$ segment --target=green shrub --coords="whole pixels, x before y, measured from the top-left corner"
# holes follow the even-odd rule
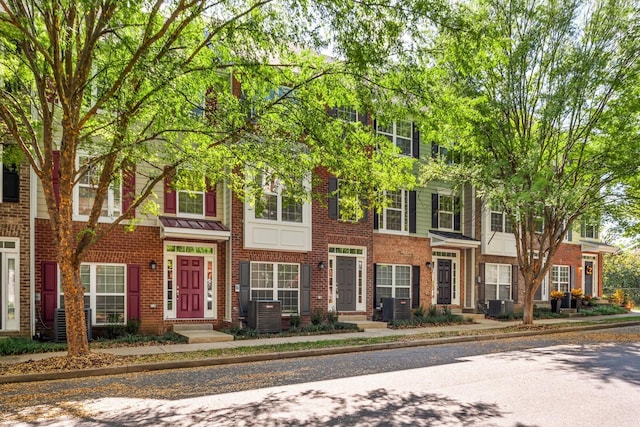
[[[414,309],[413,310],[413,316],[419,318],[424,318],[426,314],[426,310],[425,310],[424,306],[420,305],[420,306]]]
[[[312,325],[318,325],[322,324],[325,318],[325,313],[320,309],[316,309],[312,311],[311,316],[311,321]]]
[[[289,318],[289,326],[290,328],[297,329],[300,325],[301,319],[299,315],[297,314],[291,314]]]
[[[137,319],[129,319],[126,324],[124,328],[126,334],[129,335],[139,335],[140,323],[141,322]]]
[[[64,351],[66,350],[66,343],[58,343],[34,341],[23,337],[8,337],[6,338],[0,339],[0,355],[4,356],[7,355],[13,355],[37,353]]]
[[[329,324],[334,324],[338,322],[338,312],[333,310],[329,310],[326,315],[326,319]]]
[[[428,317],[434,317],[438,315],[437,311],[437,307],[435,305],[431,305],[428,310]]]

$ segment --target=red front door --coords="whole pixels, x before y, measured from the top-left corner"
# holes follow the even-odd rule
[[[178,318],[200,318],[204,317],[204,308],[203,304],[204,296],[203,280],[204,272],[204,259],[201,257],[177,256],[177,263],[178,264],[177,273],[178,280],[177,287],[178,291],[177,304],[178,308],[177,315]]]

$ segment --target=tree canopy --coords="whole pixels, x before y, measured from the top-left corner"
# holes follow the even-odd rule
[[[577,219],[588,216],[598,219],[606,209],[614,206],[626,195],[620,183],[638,174],[640,146],[637,142],[639,45],[639,4],[635,1],[585,1],[481,0],[468,4],[465,34],[444,31],[436,43],[441,49],[428,75],[430,82],[436,82],[442,93],[435,106],[425,116],[426,126],[431,126],[430,138],[458,152],[461,162],[454,166],[442,161],[430,162],[424,169],[424,179],[445,179],[473,184],[487,206],[502,209],[513,225],[519,266],[525,282],[525,323],[532,323],[533,296],[549,270],[554,254]]]
[[[420,56],[419,45],[407,41],[420,40],[425,23],[446,19],[446,7],[439,1],[396,2],[388,0],[372,3],[347,0],[233,0],[218,2],[203,0],[66,0],[62,1],[0,0],[0,139],[4,145],[18,147],[43,186],[63,282],[70,356],[88,352],[84,329],[79,266],[88,250],[108,232],[131,218],[130,212],[154,213],[154,187],[170,174],[179,188],[202,189],[209,183],[224,183],[241,197],[259,194],[261,188],[250,176],[261,173],[285,186],[291,198],[310,197],[303,180],[320,167],[354,183],[354,195],[378,204],[377,191],[411,185],[411,161],[397,156],[395,146],[384,139],[378,139],[361,124],[332,119],[326,111],[340,106],[383,115],[387,107],[403,103],[401,70]],[[136,169],[138,191],[130,204],[108,212],[113,221],[100,226],[111,189]],[[74,186],[89,180],[93,198],[80,234],[73,234]],[[232,82],[239,83],[242,93],[232,91]],[[322,56],[321,51],[332,51],[332,57]]]

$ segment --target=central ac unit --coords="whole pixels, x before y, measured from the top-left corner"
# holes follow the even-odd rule
[[[66,323],[65,310],[59,308],[55,310],[54,325],[54,341],[59,342],[67,342],[66,327]],[[85,318],[85,322],[87,333],[87,337],[90,342],[92,340],[91,317],[91,308],[84,308]]]
[[[409,298],[382,298],[382,321],[403,320],[409,320],[411,317],[411,306]]]
[[[514,302],[511,300],[488,300],[489,306],[487,315],[494,317],[500,316],[501,315],[505,315],[512,314],[514,310]]]
[[[248,327],[253,329],[260,333],[280,333],[282,324],[281,309],[281,302],[276,300],[250,300],[248,308],[247,323]]]

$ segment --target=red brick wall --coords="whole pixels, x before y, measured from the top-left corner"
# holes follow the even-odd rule
[[[0,336],[12,336],[17,335],[29,337],[31,333],[30,316],[30,228],[29,220],[30,214],[30,192],[29,165],[25,163],[20,166],[20,191],[18,203],[4,203],[0,201],[0,239],[9,237],[14,238],[19,238],[19,286],[19,300],[20,308],[19,331],[0,331]]]
[[[432,273],[432,269],[426,269],[426,261],[432,262],[432,249],[430,246],[430,239],[416,236],[397,235],[381,233],[373,233],[373,250],[374,254],[373,259],[373,263],[403,264],[407,265],[420,266],[420,293],[419,300],[421,305],[427,307],[431,304],[433,294]]]

